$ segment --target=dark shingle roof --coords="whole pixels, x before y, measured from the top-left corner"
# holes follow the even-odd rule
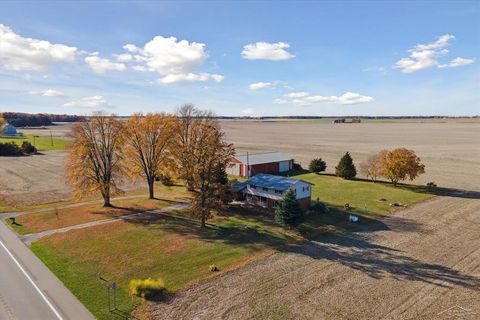
[[[281,176],[266,174],[258,174],[243,183],[250,185],[275,189],[283,191],[288,189],[293,185],[300,181],[302,181],[306,183],[311,184],[311,183],[298,179]]]

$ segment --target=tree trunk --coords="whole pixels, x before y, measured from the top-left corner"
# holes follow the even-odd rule
[[[187,190],[192,192],[195,191],[194,184],[192,180],[187,180]]]
[[[201,227],[204,228],[206,227],[206,224],[205,213],[202,213],[201,218]]]
[[[148,179],[149,195],[149,199],[153,199],[155,198],[154,195],[154,178],[150,178]]]
[[[106,188],[105,186],[103,193],[102,191],[103,200],[104,198],[104,203],[103,207],[112,207],[110,199],[110,189],[108,185]]]

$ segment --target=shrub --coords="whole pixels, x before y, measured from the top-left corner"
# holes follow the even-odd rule
[[[5,143],[0,143],[0,156],[19,156],[24,154],[23,150],[14,142],[7,142]]]
[[[353,179],[356,175],[356,169],[354,163],[353,165],[353,160],[350,155],[348,151],[340,160],[337,166],[336,167],[336,175],[345,179]]]
[[[309,165],[309,171],[316,173],[319,173],[325,171],[327,166],[326,167],[326,162],[324,161],[320,158],[316,159],[312,159]]]
[[[293,170],[298,171],[302,171],[303,169],[301,165],[301,164],[294,162],[293,165]]]
[[[130,281],[129,288],[129,293],[131,296],[135,296],[143,298],[149,300],[159,295],[164,293],[165,290],[164,281],[160,278],[156,280],[149,278],[145,279],[134,279]]]
[[[29,141],[23,141],[21,148],[25,154],[33,154],[37,152],[37,151],[36,147],[32,145]]]
[[[214,264],[213,264],[209,266],[209,271],[212,272],[217,272],[219,271],[218,267]]]
[[[327,206],[323,203],[319,201],[318,201],[311,205],[311,210],[316,213],[327,213],[329,211]]]

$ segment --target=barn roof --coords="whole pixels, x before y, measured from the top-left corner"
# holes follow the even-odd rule
[[[248,153],[248,164],[251,165],[276,162],[292,160],[292,157],[280,152],[266,152],[262,153]],[[240,154],[233,157],[242,163],[247,165],[247,154]]]

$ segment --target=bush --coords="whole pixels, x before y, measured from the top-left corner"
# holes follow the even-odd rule
[[[337,166],[336,167],[336,175],[345,179],[353,179],[356,175],[356,169],[354,163],[353,165],[353,160],[350,155],[348,151],[340,160]]]
[[[316,202],[311,205],[311,210],[316,213],[327,213],[329,210],[327,206],[323,203],[319,201]]]
[[[0,143],[0,156],[20,156],[24,154],[24,153],[23,149],[18,146],[15,142],[7,142],[5,143]]]
[[[309,165],[309,171],[316,173],[319,173],[325,171],[327,167],[326,164],[327,163],[320,158],[316,159],[312,159]]]
[[[302,171],[303,169],[301,165],[301,164],[294,162],[293,165],[292,169],[295,171]]]
[[[23,141],[21,148],[25,154],[33,154],[37,152],[37,151],[36,147],[32,145],[29,141]]]
[[[165,287],[164,282],[161,278],[156,280],[149,278],[145,279],[134,279],[130,281],[129,288],[129,293],[131,296],[135,296],[143,298],[149,300],[156,297],[161,294],[165,293]]]

